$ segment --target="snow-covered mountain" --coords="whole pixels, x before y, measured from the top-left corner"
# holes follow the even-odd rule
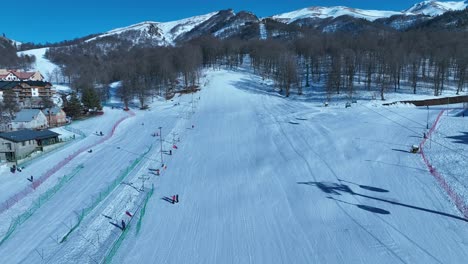
[[[320,19],[335,18],[346,15],[355,18],[359,18],[371,21],[384,18],[388,18],[392,16],[412,16],[416,15],[437,16],[449,11],[462,10],[468,6],[468,1],[453,2],[425,1],[420,3],[419,3],[406,10],[400,11],[368,10],[352,8],[344,6],[324,7],[309,7],[277,15],[271,16],[271,18],[277,21],[289,24],[299,20],[310,19]]]
[[[366,10],[351,8],[343,6],[336,6],[334,7],[311,7],[277,15],[272,16],[271,18],[280,22],[287,23],[291,23],[297,20],[308,18],[317,18],[321,19],[330,18],[335,18],[340,16],[347,15],[352,17],[365,19],[371,21],[381,18],[389,17],[393,15],[398,15],[402,12],[392,11]]]
[[[461,10],[465,9],[468,5],[468,1],[454,2],[425,1],[414,5],[410,8],[402,12],[406,13],[419,14],[431,16],[437,16],[449,11],[454,11]]]
[[[267,36],[277,36],[281,35],[277,28],[288,24],[303,26],[325,32],[346,31],[361,31],[389,29],[405,30],[430,20],[449,11],[465,9],[468,5],[468,1],[451,2],[425,1],[415,5],[406,10],[401,11],[367,10],[343,6],[327,7],[309,7],[261,19],[251,12],[242,11],[237,13],[230,9],[218,11],[206,14],[168,22],[161,22],[147,21],[125,27],[114,29],[86,40],[87,43],[99,40],[106,44],[115,43],[115,39],[126,41],[131,44],[140,44],[164,46],[177,44],[177,42],[186,41],[205,35],[209,35],[219,38],[225,38],[234,37],[244,39],[259,38]],[[272,23],[266,23],[266,21],[276,21],[272,29]],[[107,37],[111,38],[106,42]]]
[[[236,37],[245,38],[255,38],[259,36],[259,31],[258,24],[260,23],[260,19],[252,13],[243,11],[236,13],[231,9],[226,10],[222,10],[204,22],[199,24],[190,31],[180,36],[177,40],[182,41],[189,40],[202,35],[211,35],[220,38]]]
[[[148,21],[112,30],[93,38],[87,40],[87,42],[93,41],[97,39],[112,36],[123,38],[130,40],[134,43],[150,42],[157,45],[171,45],[176,38],[192,30],[193,28],[209,19],[219,12],[213,12],[204,15],[196,16],[175,21],[165,22],[158,22]]]
[[[231,9],[228,9],[188,18],[169,22],[161,22],[147,21],[126,27],[115,29],[86,40],[88,42],[105,39],[107,37],[115,37],[130,41],[134,44],[169,45],[172,45],[179,41],[186,41],[203,35],[210,34],[216,37],[222,38],[243,35],[253,37],[258,36],[258,30],[252,29],[254,25],[259,23],[260,19],[252,13],[243,11],[236,13]]]

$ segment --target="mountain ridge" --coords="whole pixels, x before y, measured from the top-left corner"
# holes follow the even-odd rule
[[[147,45],[168,46],[175,45],[179,42],[188,41],[206,34],[219,38],[226,38],[235,37],[243,39],[256,38],[263,38],[268,35],[277,36],[282,34],[270,33],[263,27],[261,32],[261,28],[268,20],[277,22],[286,25],[293,25],[295,30],[302,27],[307,27],[324,32],[347,31],[354,31],[358,32],[373,29],[380,30],[384,28],[401,31],[416,27],[446,13],[465,9],[468,5],[468,0],[456,2],[443,2],[431,0],[418,3],[402,11],[368,10],[342,6],[322,7],[318,6],[305,8],[266,17],[257,17],[254,13],[246,11],[235,12],[231,9],[221,10],[168,22],[145,21],[124,27],[116,28],[100,34],[95,34],[81,40],[87,43],[100,40],[105,41],[106,37],[113,37],[136,45],[140,44]]]

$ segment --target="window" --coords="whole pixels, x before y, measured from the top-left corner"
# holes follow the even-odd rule
[[[38,88],[31,88],[31,93],[32,97],[38,97],[39,95],[39,93]]]

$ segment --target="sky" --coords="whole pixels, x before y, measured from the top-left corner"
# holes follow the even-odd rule
[[[11,1],[4,0],[1,6],[2,14],[1,33],[11,39],[22,42],[44,43],[68,40],[92,34],[105,32],[119,27],[123,27],[145,21],[166,22],[229,8],[239,11],[244,10],[254,12],[259,18],[287,12],[311,6],[335,6],[339,5],[364,9],[392,10],[399,11],[408,8],[422,0],[329,0],[222,0],[85,0],[33,0]]]

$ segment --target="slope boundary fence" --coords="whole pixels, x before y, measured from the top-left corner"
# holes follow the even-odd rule
[[[468,218],[468,207],[463,199],[450,185],[445,179],[443,175],[436,170],[429,160],[424,150],[424,146],[427,140],[431,140],[430,138],[432,134],[436,129],[439,122],[445,111],[446,110],[442,110],[437,117],[436,120],[426,136],[420,145],[420,152],[423,159],[428,169],[431,174],[436,180],[441,187],[447,194],[461,214],[466,218]]]

